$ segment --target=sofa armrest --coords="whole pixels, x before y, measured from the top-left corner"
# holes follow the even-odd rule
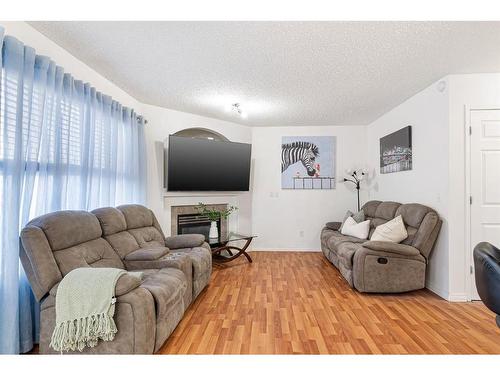
[[[134,273],[125,274],[119,277],[116,284],[115,289],[115,297],[119,297],[128,293],[141,285],[142,282],[142,278],[139,272],[132,272]],[[57,293],[58,285],[59,287],[60,282],[58,282],[50,290],[49,294],[55,297]]]
[[[178,263],[183,254],[173,253],[169,253],[157,259],[145,260],[128,260],[124,257],[123,262],[127,271],[137,271],[151,269],[174,268],[178,268]]]
[[[325,225],[326,228],[333,230],[339,230],[342,224],[341,222],[327,222]]]
[[[143,248],[139,248],[138,250],[133,251],[125,256],[123,260],[130,261],[148,261],[157,260],[167,255],[171,251],[166,247],[147,247]]]
[[[368,241],[364,243],[363,242],[362,246],[369,249],[376,251],[381,251],[390,253],[394,253],[402,255],[414,256],[420,254],[420,251],[416,248],[412,246],[403,244],[390,242],[386,241]]]
[[[200,234],[185,234],[181,235],[177,235],[165,238],[165,246],[171,249],[190,248],[197,247],[201,245],[205,240],[205,236]]]

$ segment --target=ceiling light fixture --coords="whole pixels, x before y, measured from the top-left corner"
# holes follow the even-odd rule
[[[247,117],[247,114],[243,110],[240,103],[235,103],[231,105],[230,109],[244,119],[248,118]]]

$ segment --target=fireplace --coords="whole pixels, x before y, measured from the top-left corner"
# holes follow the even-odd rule
[[[183,206],[171,206],[171,235],[180,234],[204,234],[206,239],[208,239],[211,222],[206,216],[200,214],[194,205],[187,205]],[[219,229],[219,235],[227,235],[227,219],[223,218],[217,221],[218,231]],[[221,210],[227,209],[228,204],[206,204],[207,208],[213,208],[220,211]]]
[[[203,234],[208,239],[211,223],[208,217],[200,214],[182,214],[177,216],[177,234]],[[217,221],[217,227],[221,229],[221,221],[219,218]]]

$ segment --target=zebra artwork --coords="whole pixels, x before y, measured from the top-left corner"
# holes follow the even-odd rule
[[[330,189],[335,188],[335,158],[336,138],[327,136],[305,136],[303,137],[283,137],[281,151],[281,165],[282,189]]]
[[[314,176],[316,172],[314,165],[316,157],[319,155],[319,149],[315,144],[307,142],[300,141],[286,144],[282,144],[281,161],[281,172],[284,172],[289,166],[298,162],[301,162],[307,172],[308,176]]]

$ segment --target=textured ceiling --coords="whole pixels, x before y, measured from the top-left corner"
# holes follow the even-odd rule
[[[500,72],[500,22],[30,22],[31,25],[140,101],[154,105],[255,126],[326,125],[362,125],[367,124],[446,74],[461,73]],[[226,105],[239,101],[248,115],[247,120],[224,111]]]

